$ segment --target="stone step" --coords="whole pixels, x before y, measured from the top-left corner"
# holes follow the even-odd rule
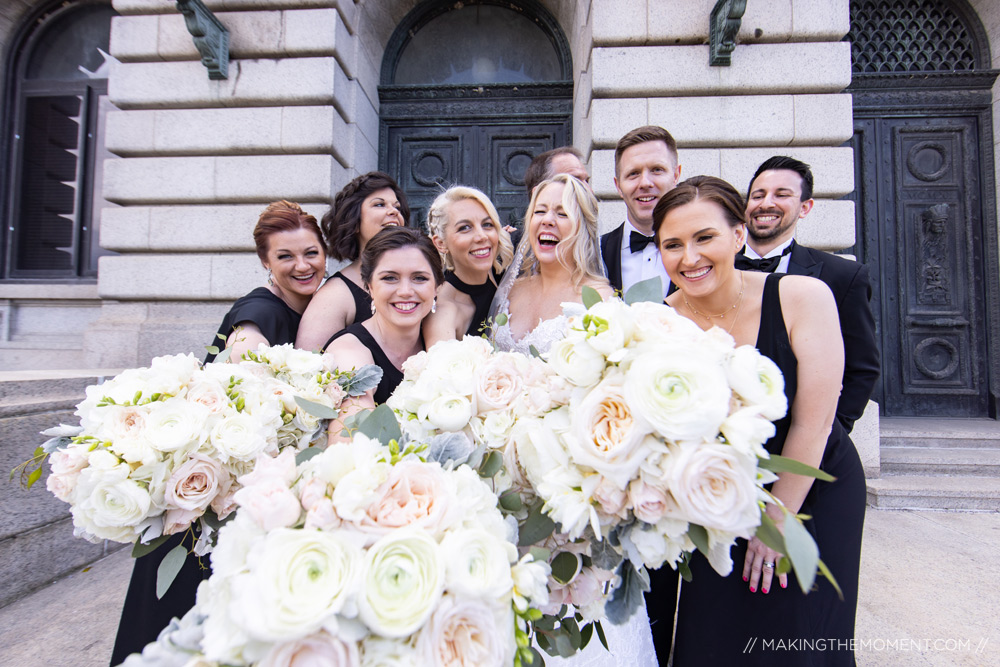
[[[868,506],[879,509],[922,509],[1000,512],[1000,477],[954,477],[919,475],[900,476],[888,476],[877,479],[869,479],[867,483]]]
[[[1000,449],[1000,421],[985,419],[894,418],[882,417],[879,424],[880,442],[882,450],[888,447],[979,448]]]
[[[1000,477],[1000,448],[995,449],[982,447],[974,448],[944,447],[882,447],[880,454],[881,475],[943,475],[950,476],[959,475],[983,477]]]

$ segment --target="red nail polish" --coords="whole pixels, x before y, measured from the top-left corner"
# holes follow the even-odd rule
[[[782,583],[780,584],[783,589],[788,587],[786,583]]]
[[[763,594],[768,594],[769,590],[765,588],[761,590]]]
[[[754,593],[756,592],[756,588],[752,586],[751,585],[750,590],[753,594]]]
[[[743,576],[743,580],[744,582],[748,582],[749,580],[747,576]]]

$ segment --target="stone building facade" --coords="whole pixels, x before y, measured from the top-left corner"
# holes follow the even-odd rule
[[[111,19],[103,115],[98,114],[99,155],[91,179],[80,186],[95,189],[93,223],[74,238],[81,249],[91,233],[97,269],[41,279],[13,270],[22,220],[17,213],[17,124],[25,112],[11,102],[3,109],[5,180],[1,185],[7,265],[0,281],[0,363],[7,369],[124,367],[143,364],[156,354],[203,350],[230,302],[263,282],[264,273],[253,251],[250,230],[263,205],[280,197],[297,201],[319,216],[342,185],[356,175],[379,167],[428,186],[463,178],[516,206],[513,186],[531,153],[562,142],[572,143],[587,156],[605,230],[619,223],[625,212],[613,186],[613,146],[622,133],[642,124],[662,124],[677,138],[683,175],[716,174],[743,189],[758,164],[773,154],[790,154],[813,165],[817,205],[799,229],[801,243],[835,251],[874,253],[872,243],[855,245],[856,229],[869,239],[856,200],[872,194],[855,187],[863,150],[858,138],[858,57],[844,37],[867,20],[914,24],[892,38],[902,45],[931,40],[918,24],[954,15],[969,33],[941,39],[968,40],[978,49],[973,71],[1000,67],[1000,8],[988,0],[911,0],[903,3],[924,19],[898,18],[888,2],[836,0],[750,0],[744,9],[729,67],[709,65],[710,15],[716,0],[487,0],[461,3],[407,0],[204,0],[230,34],[228,79],[211,79],[174,0],[110,0],[116,15]],[[483,21],[471,24],[485,42],[494,31],[485,8],[517,14],[546,36],[557,61],[555,79],[496,90],[473,83],[444,91],[431,77],[418,95],[394,80],[401,62],[419,61],[415,36],[436,21],[483,10]],[[974,367],[947,357],[966,353],[946,336],[914,344],[917,366],[939,376],[954,365],[986,393],[980,417],[994,412],[1000,354],[998,305],[996,137],[1000,137],[1000,114],[992,110],[1000,90],[991,80],[976,99],[988,101],[976,118],[976,165],[977,190],[955,195],[974,204],[979,288],[972,307],[981,313]],[[0,43],[5,61],[3,88],[14,99],[33,37],[54,15],[76,6],[110,4],[105,0],[13,0],[0,9]],[[508,180],[485,183],[454,165],[434,142],[448,123],[427,122],[437,114],[456,118],[466,134],[443,142],[486,142],[454,159],[489,164],[482,178]],[[928,139],[911,157],[936,174],[953,157]],[[500,137],[523,116],[543,129],[511,139]],[[462,45],[442,42],[421,47],[445,63]],[[956,66],[946,57],[928,77],[940,79]],[[507,61],[517,64],[518,49],[532,47],[509,43]],[[885,344],[909,344],[905,330]],[[907,318],[887,309],[885,321]],[[436,126],[425,136],[413,129]],[[969,282],[960,271],[952,282]]]

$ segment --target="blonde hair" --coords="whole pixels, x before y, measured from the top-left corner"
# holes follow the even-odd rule
[[[583,182],[569,174],[560,174],[542,182],[534,189],[524,221],[525,237],[523,242],[528,244],[525,250],[521,275],[531,275],[538,272],[539,264],[527,235],[530,222],[538,198],[545,188],[556,183],[564,185],[561,205],[575,226],[571,236],[560,241],[556,248],[556,255],[560,264],[568,271],[575,286],[581,287],[589,281],[607,282],[601,270],[602,263],[599,244],[596,198]]]
[[[429,208],[427,223],[430,234],[446,241],[445,229],[447,225],[451,205],[463,200],[474,200],[482,206],[498,230],[499,244],[496,258],[492,267],[495,273],[499,273],[506,269],[512,261],[514,249],[509,234],[500,222],[497,210],[486,194],[479,190],[471,187],[458,185],[451,187],[437,196]],[[441,253],[445,269],[453,271],[455,267],[452,259],[448,253]]]

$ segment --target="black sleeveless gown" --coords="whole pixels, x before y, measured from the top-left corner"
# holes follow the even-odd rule
[[[349,334],[353,335],[371,352],[374,364],[383,370],[383,375],[374,393],[375,404],[383,404],[403,380],[403,372],[394,366],[372,335],[362,324],[356,322],[334,335],[325,345],[324,350],[336,339]]]
[[[355,316],[353,323],[363,322],[372,316],[371,306],[372,306],[371,298],[367,291],[344,275],[341,271],[337,271],[330,280],[338,278],[346,284],[352,296],[355,307]]]
[[[478,336],[483,334],[488,323],[488,318],[491,304],[497,290],[497,285],[502,275],[494,274],[494,280],[488,280],[480,285],[470,285],[461,280],[451,271],[445,271],[445,280],[459,291],[469,296],[475,307],[473,318],[467,330],[466,335]]]
[[[838,421],[834,420],[820,468],[838,478],[833,482],[815,481],[799,512],[813,517],[804,523],[819,547],[820,555],[845,593],[842,602],[828,580],[818,575],[814,590],[803,596],[793,573],[788,574],[788,589],[781,589],[775,577],[770,594],[751,593],[741,576],[747,543],[740,539],[732,549],[733,570],[729,577],[720,577],[699,552],[691,561],[693,581],[681,583],[673,661],[676,667],[715,665],[779,665],[786,666],[855,665],[855,657],[851,645],[854,635],[862,533],[866,501],[865,477],[856,449]],[[782,274],[772,274],[766,277],[757,349],[775,362],[783,372],[789,407],[795,399],[797,362],[791,347],[781,309],[778,287]],[[776,423],[777,434],[765,444],[769,453],[780,454],[792,419],[788,416]]]
[[[194,541],[188,532],[172,536],[152,553],[135,560],[133,572],[124,602],[121,618],[110,662],[112,666],[121,664],[130,654],[140,652],[149,643],[155,641],[159,633],[175,617],[180,618],[195,605],[197,586],[211,574],[208,557],[199,558],[189,553],[180,571],[162,599],[156,599],[156,577],[160,563],[169,551],[181,543],[191,551]],[[238,326],[247,322],[255,324],[271,345],[294,343],[301,316],[265,287],[259,287],[235,302],[224,318],[218,333],[227,337]],[[225,343],[216,337],[210,344],[221,348]],[[210,354],[206,357],[206,363],[211,362],[216,355]]]

